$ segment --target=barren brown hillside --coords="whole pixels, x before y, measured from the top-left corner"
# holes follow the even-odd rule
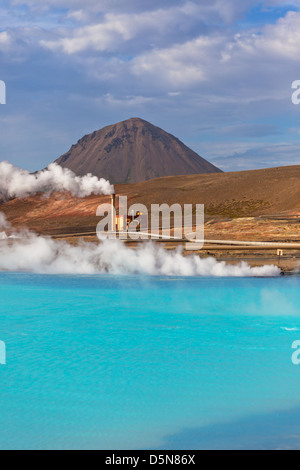
[[[224,221],[222,230],[231,219],[265,216],[300,216],[300,166],[253,171],[222,174],[172,177],[158,179],[142,183],[130,185],[116,185],[117,194],[128,195],[130,203],[145,203],[148,207],[153,203],[180,203],[205,204],[205,209],[207,221],[213,220],[217,223]],[[93,196],[83,199],[72,198],[69,194],[55,194],[48,198],[43,195],[39,195],[21,200],[16,199],[4,204],[0,205],[0,212],[4,212],[11,223],[18,227],[27,227],[42,233],[55,234],[95,231],[98,220],[95,215],[97,206],[104,202],[108,202],[109,198],[102,196]],[[232,232],[236,224],[231,224],[228,229]]]
[[[158,179],[142,184],[124,185],[117,188],[120,193],[132,195],[136,199],[148,206],[152,203],[180,203],[205,204],[207,215],[233,218],[240,217],[248,217],[262,215],[287,214],[293,212],[300,213],[300,166],[293,166],[261,170],[207,175],[196,175],[181,177],[173,177]]]

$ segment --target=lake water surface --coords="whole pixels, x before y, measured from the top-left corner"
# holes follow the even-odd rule
[[[292,343],[300,338],[300,299],[299,278],[246,279],[240,278],[182,278],[91,276],[44,276],[31,274],[1,273],[0,278],[0,339],[7,344],[7,365],[0,366],[1,393],[0,398],[0,449],[197,449],[216,448],[300,448],[300,368],[292,364]]]

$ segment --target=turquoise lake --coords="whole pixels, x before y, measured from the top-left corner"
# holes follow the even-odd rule
[[[0,340],[7,344],[7,365],[0,365],[1,392],[0,399],[0,449],[177,449],[300,448],[300,367],[292,364],[292,343],[300,339],[300,300],[299,277],[262,278],[183,278],[92,276],[45,276],[30,274],[0,273]]]

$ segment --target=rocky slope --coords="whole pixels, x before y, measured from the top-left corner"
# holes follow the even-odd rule
[[[58,159],[57,164],[70,169],[80,176],[90,173],[109,180],[112,184],[121,183],[137,183],[161,177],[183,175],[217,173],[221,171],[190,149],[179,140],[161,129],[139,118],[135,118],[107,127],[84,137],[65,154]]]

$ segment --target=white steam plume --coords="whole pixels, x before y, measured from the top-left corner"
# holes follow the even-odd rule
[[[25,197],[36,194],[41,192],[46,193],[51,193],[57,191],[69,191],[73,196],[84,197],[96,194],[110,195],[114,192],[114,188],[109,182],[104,179],[100,179],[90,174],[82,177],[76,176],[70,169],[65,169],[54,163],[49,165],[47,169],[41,171],[35,174],[30,174],[28,171],[19,169],[8,162],[0,162],[0,201],[6,201],[13,198],[20,197]]]
[[[10,228],[10,225],[5,216],[3,213],[0,213],[0,230],[5,230]]]
[[[0,240],[4,240],[8,238],[8,237],[5,231],[3,230],[7,230],[10,228],[10,224],[9,223],[6,219],[5,215],[2,213],[0,213]]]
[[[128,248],[120,240],[104,240],[98,244],[81,242],[78,246],[72,246],[63,241],[57,241],[28,232],[11,235],[8,239],[0,240],[0,270],[9,271],[33,272],[43,274],[111,274],[124,275],[129,274],[175,276],[230,276],[241,277],[264,276],[280,276],[280,269],[274,266],[266,266],[254,268],[243,262],[237,265],[228,265],[224,262],[217,262],[214,258],[202,259],[197,256],[184,257],[180,251],[169,252],[151,243],[141,245],[135,250]]]

